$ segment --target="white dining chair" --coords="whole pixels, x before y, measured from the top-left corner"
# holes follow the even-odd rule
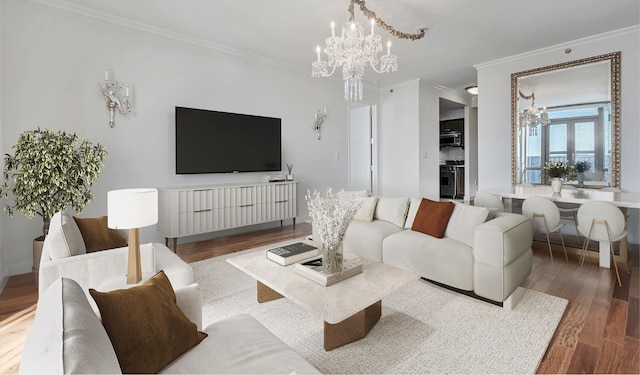
[[[599,241],[608,241],[609,247],[619,286],[622,286],[617,265],[614,254],[613,243],[621,240],[627,236],[627,231],[625,228],[625,217],[621,210],[611,203],[600,201],[591,201],[583,204],[578,211],[578,227],[580,231],[586,238],[582,250],[580,262],[582,268],[587,248],[590,240]],[[626,265],[627,271],[630,271],[628,265]]]
[[[551,259],[553,262],[553,257],[549,235],[551,233],[557,232],[559,233],[566,260],[569,261],[561,231],[561,228],[565,225],[560,220],[560,213],[558,207],[550,200],[543,197],[533,196],[525,199],[522,206],[522,213],[530,219],[535,233],[545,233]]]
[[[496,213],[504,212],[504,205],[501,198],[494,194],[480,191],[476,193],[474,200],[474,206],[485,207],[489,209],[491,213],[495,216]]]
[[[580,235],[578,230],[577,217],[577,212],[580,206],[579,204],[564,202],[555,202],[555,203],[559,210],[560,214],[560,218],[566,220],[572,220],[574,223],[576,234],[579,239]],[[574,185],[567,184],[563,184],[563,189],[570,190],[578,190]]]

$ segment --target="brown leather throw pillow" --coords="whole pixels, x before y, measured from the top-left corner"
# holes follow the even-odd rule
[[[443,237],[448,224],[449,220],[454,208],[454,203],[450,202],[439,202],[423,198],[417,212],[411,229],[437,238],[441,238]]]
[[[163,270],[139,286],[107,292],[100,292],[93,289],[88,289],[100,311],[103,325],[111,341],[123,373],[157,373],[185,352],[202,341],[208,335],[197,330],[196,324],[190,321],[176,303],[176,297],[170,282]]]

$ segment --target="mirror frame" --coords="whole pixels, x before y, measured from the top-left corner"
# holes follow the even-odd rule
[[[610,186],[620,188],[621,183],[620,168],[620,115],[621,93],[621,51],[615,52],[547,66],[514,73],[511,74],[511,176],[511,182],[512,186],[516,186],[517,182],[517,164],[518,110],[518,78],[531,75],[559,70],[605,61],[609,61],[610,65],[610,94],[611,116],[611,174]]]

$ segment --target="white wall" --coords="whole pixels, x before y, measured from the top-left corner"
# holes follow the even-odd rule
[[[624,191],[635,192],[640,191],[640,146],[640,113],[638,103],[640,99],[640,61],[639,57],[640,41],[640,28],[634,27],[615,33],[605,34],[565,44],[494,62],[477,65],[479,91],[478,100],[478,178],[479,190],[511,185],[511,166],[510,139],[511,135],[510,114],[510,79],[512,73],[612,52],[621,51],[622,68],[621,103],[621,131],[622,135],[621,154],[621,187]],[[638,243],[638,210],[629,210],[631,216],[629,221],[630,241]],[[566,48],[572,48],[570,55],[563,52]]]
[[[5,234],[5,229],[7,217],[4,213],[0,213],[0,291],[2,290],[5,281],[5,277],[7,274],[7,265],[5,261],[5,250],[7,246],[6,242],[7,238]],[[3,83],[0,87],[0,155],[4,156],[9,150],[6,149],[4,145],[4,139],[3,102],[5,86]],[[4,82],[3,75],[3,59],[0,57],[0,82]],[[0,20],[2,19],[4,11],[4,2],[0,1]],[[0,166],[4,171],[4,157],[0,157]],[[0,27],[0,41],[3,40],[4,33],[2,27]],[[0,56],[4,56],[3,51],[3,43],[0,42]],[[0,207],[4,207],[4,201],[0,201]]]
[[[81,215],[88,217],[106,214],[106,194],[108,190],[132,187],[146,187],[260,180],[262,173],[231,175],[213,174],[199,175],[174,175],[174,106],[183,106],[282,118],[283,164],[294,163],[293,173],[298,181],[298,213],[300,222],[308,217],[304,196],[307,189],[347,188],[347,128],[348,112],[340,80],[311,78],[309,73],[228,54],[193,44],[20,0],[2,0],[2,87],[0,147],[7,153],[21,132],[38,127],[77,132],[79,136],[104,145],[109,152],[102,173],[93,188],[95,198]],[[0,258],[6,260],[6,274],[29,272],[32,263],[31,240],[41,234],[41,219],[29,220],[18,214],[11,218],[2,217]],[[117,79],[132,84],[136,110],[129,120],[116,114],[116,126],[109,129],[107,109],[98,89],[107,65]],[[322,127],[322,139],[318,141],[312,127],[315,110],[327,107],[327,118]],[[152,227],[141,229],[142,242],[162,241],[161,234]]]
[[[418,138],[419,126],[419,81],[417,80],[385,88],[380,90],[378,129],[378,178],[379,190],[378,195],[390,197],[417,197],[419,193],[419,142]]]

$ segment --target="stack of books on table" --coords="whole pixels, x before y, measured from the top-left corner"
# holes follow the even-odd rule
[[[294,270],[297,273],[323,286],[329,286],[343,280],[356,275],[362,272],[362,262],[360,258],[356,256],[349,257],[345,256],[343,263],[343,271],[341,272],[330,274],[325,273],[322,269],[322,258],[316,258],[296,264]]]
[[[283,266],[286,266],[300,261],[318,256],[321,250],[315,246],[302,242],[298,242],[293,244],[279,247],[267,250],[267,258]]]

